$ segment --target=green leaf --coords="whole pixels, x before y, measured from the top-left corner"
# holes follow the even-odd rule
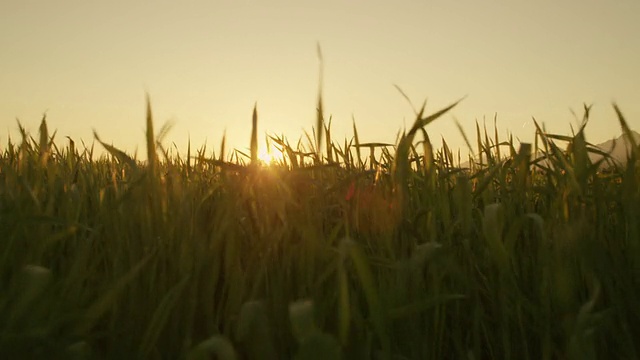
[[[156,309],[142,338],[142,341],[140,346],[142,359],[150,356],[162,331],[165,327],[171,313],[181,295],[183,290],[188,283],[189,278],[187,275],[166,294]]]

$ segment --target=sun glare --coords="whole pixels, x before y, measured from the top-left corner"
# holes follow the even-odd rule
[[[266,165],[270,165],[280,163],[283,161],[283,154],[279,150],[272,148],[270,150],[264,150],[260,151],[259,155],[258,155],[261,161]]]

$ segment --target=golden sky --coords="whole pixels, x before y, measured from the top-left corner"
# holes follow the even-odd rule
[[[417,106],[427,97],[427,112],[432,112],[466,95],[466,99],[450,114],[427,128],[437,146],[442,135],[456,147],[463,147],[454,118],[474,137],[475,120],[487,119],[488,126],[497,112],[500,135],[530,140],[534,132],[531,116],[544,123],[549,131],[570,134],[570,124],[578,124],[569,109],[581,110],[583,102],[595,104],[587,139],[596,144],[621,134],[610,102],[617,101],[633,129],[640,128],[640,0],[483,1],[479,0],[417,1],[276,0],[252,1],[173,1],[3,0],[0,4],[0,149],[5,146],[8,134],[17,139],[16,117],[35,134],[43,113],[47,113],[50,128],[58,129],[58,141],[66,136],[91,142],[93,128],[108,142],[133,153],[137,146],[143,159],[145,92],[151,97],[157,129],[168,120],[175,124],[168,138],[184,153],[189,136],[196,147],[205,143],[218,149],[225,128],[231,147],[248,148],[253,104],[258,103],[260,133],[285,134],[293,143],[314,124],[318,82],[317,42],[324,54],[324,94],[326,115],[333,115],[333,138],[351,137],[352,115],[356,120],[361,141],[393,142],[397,131],[413,122],[413,111],[392,84],[400,86]]]

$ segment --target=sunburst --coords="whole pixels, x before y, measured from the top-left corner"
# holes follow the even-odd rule
[[[258,156],[262,163],[266,165],[272,165],[282,163],[284,159],[284,156],[282,152],[277,149],[276,150],[273,146],[268,150],[263,150],[259,152]]]

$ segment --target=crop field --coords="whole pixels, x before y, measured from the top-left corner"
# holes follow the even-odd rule
[[[473,158],[462,159],[445,144],[440,150],[433,147],[428,135],[429,123],[446,114],[454,105],[432,113],[418,110],[413,126],[399,135],[395,144],[362,142],[355,125],[351,139],[333,139],[319,99],[315,131],[295,141],[273,136],[268,141],[284,155],[267,164],[258,157],[258,111],[254,109],[249,154],[226,149],[188,148],[184,156],[162,143],[167,127],[155,133],[150,103],[147,102],[146,159],[142,162],[95,135],[94,145],[56,138],[45,118],[34,138],[21,127],[22,139],[0,146],[0,349],[1,358],[94,359],[527,359],[640,359],[640,174],[637,161],[640,151],[620,110],[614,106],[621,128],[632,144],[627,165],[616,164],[584,137],[590,108],[584,107],[584,124],[571,135],[548,134],[538,123],[533,144],[518,144],[480,126],[466,141]],[[105,149],[104,155],[93,154],[97,147]],[[600,154],[601,160],[593,161],[589,154]]]

